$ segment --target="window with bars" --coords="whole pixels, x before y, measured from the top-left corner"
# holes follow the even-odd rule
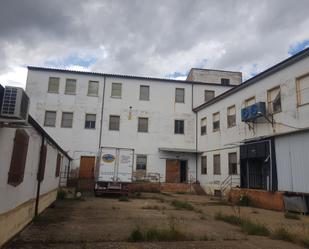
[[[122,94],[122,83],[112,83],[112,86],[111,97],[116,98],[121,98]]]
[[[227,110],[227,127],[230,128],[235,126],[236,124],[236,109],[235,105],[228,107]]]
[[[201,135],[206,135],[207,133],[207,118],[205,117],[201,119]]]
[[[44,122],[44,126],[53,127],[55,127],[56,123],[56,111],[46,111],[45,114]]]
[[[138,120],[138,132],[148,132],[148,118],[139,117]]]
[[[175,120],[175,124],[174,131],[175,134],[184,134],[184,120]]]
[[[96,121],[96,114],[86,114],[85,119],[85,128],[88,129],[95,129]]]
[[[185,89],[183,88],[176,88],[175,95],[175,102],[178,103],[184,103],[185,101]]]
[[[13,150],[11,158],[11,162],[10,167],[8,174],[8,180],[7,182],[9,185],[16,186],[23,182],[24,176],[25,167],[26,163],[27,155],[29,140],[29,136],[25,130],[21,129],[17,129],[15,132],[15,136],[14,141]]]
[[[224,85],[230,85],[230,79],[226,78],[221,78],[221,84]]]
[[[221,173],[221,169],[220,154],[215,154],[217,155],[213,155],[213,169],[214,175],[220,175]]]
[[[110,115],[109,124],[109,130],[115,131],[119,131],[120,129],[120,116],[112,115]]]
[[[76,79],[66,79],[65,92],[65,94],[74,95],[76,94]]]
[[[87,95],[90,96],[98,96],[99,84],[99,82],[97,81],[89,81],[88,86],[88,91]]]
[[[235,152],[231,152],[233,153],[229,153],[228,156],[229,171],[229,175],[237,175],[237,153]]]
[[[253,97],[251,97],[245,100],[245,107],[251,106],[252,105],[256,103],[256,100],[254,95]]]
[[[56,77],[49,77],[48,88],[48,92],[51,93],[59,93],[59,90],[60,78]]]
[[[296,79],[296,84],[297,98],[297,102],[298,106],[305,105],[305,104],[309,104],[309,74],[306,75],[301,77],[300,77]]]
[[[73,113],[71,112],[62,112],[62,114],[61,127],[68,128],[72,128],[73,120]]]
[[[62,158],[60,153],[57,154],[56,168],[55,177],[59,177],[60,175],[61,160],[61,158]]]
[[[207,174],[207,156],[201,156],[201,174],[203,175]]]
[[[139,98],[140,100],[149,101],[149,99],[150,87],[145,85],[141,85],[140,88],[140,94]]]
[[[204,101],[207,102],[211,100],[215,97],[215,91],[209,90],[205,90],[204,93]]]
[[[281,112],[281,93],[280,86],[273,88],[267,91],[267,95],[268,109],[269,113],[271,113],[273,114]]]
[[[147,155],[137,155],[136,158],[136,170],[140,170],[145,171],[147,167]]]
[[[220,129],[220,112],[216,112],[218,113],[214,113],[213,116],[213,132],[219,131]]]

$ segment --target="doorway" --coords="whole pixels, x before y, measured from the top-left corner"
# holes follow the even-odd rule
[[[94,171],[95,161],[95,157],[89,156],[82,156],[80,161],[79,176],[80,179],[94,179]]]
[[[186,183],[187,181],[187,162],[186,160],[168,159],[166,161],[166,182],[169,183]]]

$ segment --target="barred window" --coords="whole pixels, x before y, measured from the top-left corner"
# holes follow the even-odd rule
[[[280,86],[279,86],[277,87],[276,87],[267,91],[267,93],[268,109],[269,113],[273,113],[273,114],[281,112],[281,95]]]
[[[184,120],[175,120],[175,124],[174,131],[175,134],[184,134]]]
[[[120,83],[112,83],[112,86],[111,97],[116,98],[121,98],[122,94],[122,84]]]
[[[205,117],[201,119],[201,135],[206,135],[207,133],[207,118]]]
[[[229,174],[232,175],[236,175],[237,173],[237,153],[235,152],[231,153],[229,153],[228,156],[229,170]]]
[[[232,127],[236,125],[236,109],[235,105],[228,107],[227,110],[227,126],[228,128]]]
[[[136,158],[136,170],[146,170],[147,166],[147,155],[137,155]]]
[[[296,79],[297,98],[297,102],[298,106],[305,105],[305,104],[309,104],[309,74],[306,75]]]
[[[207,156],[201,156],[201,174],[207,174]]]
[[[112,115],[110,115],[109,126],[109,130],[119,131],[120,127],[120,116]]]
[[[88,96],[98,96],[99,84],[99,82],[97,81],[89,81],[88,86]]]
[[[215,96],[215,91],[209,90],[205,90],[204,93],[204,101],[207,102],[214,98]]]
[[[76,93],[76,79],[66,79],[65,92],[65,94],[75,95]]]
[[[46,111],[45,113],[44,126],[53,127],[55,127],[56,123],[56,111]]]
[[[73,123],[73,113],[71,112],[63,112],[62,115],[61,127],[67,128],[71,128]]]
[[[143,118],[139,117],[138,120],[138,132],[148,132],[148,118]]]
[[[60,78],[56,77],[49,77],[48,90],[49,93],[59,93],[59,88]]]
[[[220,113],[218,112],[216,113],[214,113],[213,116],[213,132],[219,131],[220,129]]]
[[[217,154],[213,156],[213,167],[214,167],[213,169],[214,175],[220,175],[221,173],[220,157],[220,154]]]
[[[221,84],[224,85],[230,85],[230,79],[226,78],[221,78]]]
[[[149,99],[149,93],[150,87],[145,85],[141,85],[140,88],[140,95],[139,99],[142,100],[148,101]]]
[[[175,102],[178,103],[184,103],[185,101],[185,89],[183,88],[176,88],[175,95]]]
[[[96,121],[96,114],[86,114],[85,121],[85,128],[90,129],[95,129]]]

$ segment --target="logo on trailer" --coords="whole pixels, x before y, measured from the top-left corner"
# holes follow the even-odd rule
[[[115,156],[111,154],[105,154],[102,156],[102,160],[107,163],[111,163],[112,162],[115,160]]]

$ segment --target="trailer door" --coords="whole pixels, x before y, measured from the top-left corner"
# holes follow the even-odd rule
[[[117,180],[120,182],[131,182],[132,180],[133,165],[134,151],[133,149],[119,149],[118,152],[118,167],[117,173],[118,171]]]
[[[117,153],[117,149],[115,148],[102,148],[100,162],[99,170],[98,181],[104,181],[109,182],[118,180],[117,179]]]

